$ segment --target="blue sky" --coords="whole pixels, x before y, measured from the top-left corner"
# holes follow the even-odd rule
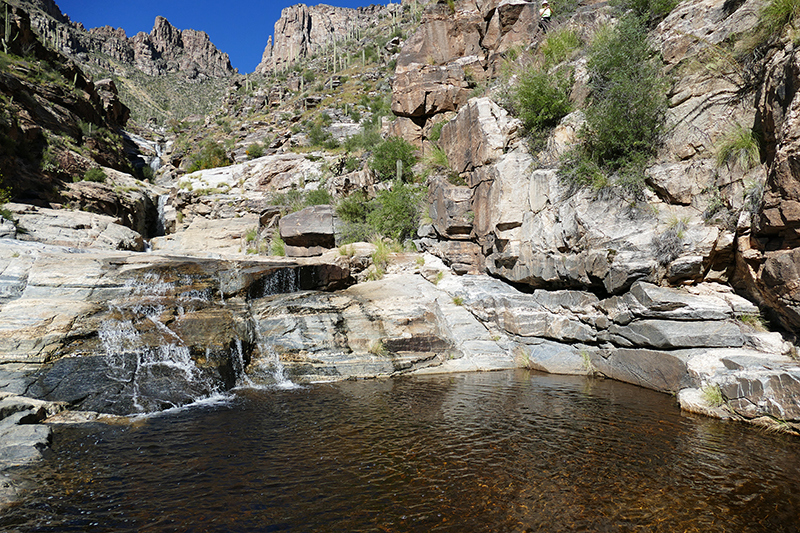
[[[175,28],[205,31],[218,49],[229,54],[232,65],[242,73],[253,72],[260,60],[269,36],[273,34],[275,23],[280,16],[281,9],[301,2],[289,0],[285,1],[215,0],[55,0],[61,9],[73,22],[82,22],[87,29],[107,25],[117,28],[123,28],[130,37],[141,31],[149,33],[157,16],[164,16]],[[374,4],[387,4],[388,0],[332,0],[323,2],[302,2],[308,5],[325,4],[352,8]]]

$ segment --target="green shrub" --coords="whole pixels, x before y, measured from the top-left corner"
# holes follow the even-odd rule
[[[571,111],[571,104],[569,100],[569,95],[572,85],[572,78],[571,71],[567,69],[560,69],[554,72],[548,72],[537,67],[532,67],[521,74],[517,85],[514,90],[516,105],[519,115],[527,130],[534,132],[553,127],[557,125],[558,121]]]
[[[395,178],[397,173],[396,168],[398,159],[402,164],[402,179],[407,182],[413,181],[413,174],[412,167],[416,164],[417,160],[415,153],[415,147],[400,137],[390,137],[376,147],[375,148],[370,163],[370,167],[376,174],[379,180],[390,180]]]
[[[228,166],[231,164],[231,160],[226,153],[224,147],[212,141],[206,141],[197,152],[193,153],[190,157],[191,162],[187,171],[190,173],[200,170]]]
[[[269,248],[270,255],[279,256],[286,256],[285,243],[281,237],[279,229],[275,228],[270,244],[270,250]]]
[[[339,144],[334,138],[330,131],[326,130],[322,124],[316,122],[310,129],[308,132],[309,145],[332,149],[337,148]]]
[[[348,137],[345,141],[344,146],[349,152],[354,152],[360,149],[369,150],[380,144],[383,140],[380,135],[378,128],[368,127],[362,127],[361,133]]]
[[[366,218],[369,211],[369,207],[368,200],[365,193],[359,190],[340,200],[336,205],[335,210],[338,217],[343,221],[349,223],[357,223],[366,222]]]
[[[760,148],[758,139],[755,133],[750,129],[737,123],[715,144],[715,158],[717,166],[720,167],[730,162],[736,162],[742,170],[747,171],[756,166],[760,163]]]
[[[264,148],[262,144],[258,143],[253,143],[248,146],[246,150],[246,154],[249,159],[253,159],[261,157],[264,155]]]
[[[0,217],[10,221],[15,222],[15,220],[13,217],[13,213],[4,206],[11,200],[11,189],[7,187],[0,187]]]
[[[615,161],[623,161],[633,153],[652,153],[662,132],[667,106],[666,83],[660,76],[660,67],[653,59],[655,54],[647,41],[647,32],[640,19],[627,14],[615,27],[599,33],[592,45],[588,65],[593,96],[586,115],[589,149],[598,161],[611,164],[616,169]]]
[[[344,222],[340,231],[340,241],[345,244],[370,240],[376,235],[402,241],[414,236],[419,225],[421,213],[421,203],[426,190],[422,187],[396,182],[392,190],[380,191],[375,199],[369,200],[363,192],[359,191],[339,201],[336,207],[337,216]]]
[[[618,6],[624,11],[630,10],[652,27],[665,18],[674,8],[679,2],[679,0],[612,0],[612,5]]]
[[[305,207],[305,199],[303,191],[296,189],[292,189],[285,193],[274,194],[271,199],[273,204],[287,207],[287,212],[290,213],[296,212]]]
[[[84,181],[96,182],[101,183],[105,181],[107,176],[101,168],[95,167],[87,170],[84,175],[83,178]]]
[[[347,174],[355,171],[360,167],[361,161],[358,157],[349,156],[345,159],[344,170]]]
[[[768,34],[781,33],[786,25],[794,25],[794,22],[800,13],[800,0],[773,0],[765,5],[760,14],[760,23]]]
[[[585,111],[586,122],[582,132],[583,144],[570,154],[562,167],[561,178],[575,186],[591,185],[597,189],[616,184],[620,190],[638,197],[642,194],[644,187],[644,169],[657,148],[664,126],[667,107],[666,82],[661,78],[659,65],[654,59],[655,53],[647,42],[647,32],[642,20],[628,13],[613,27],[608,27],[598,32],[591,46],[588,64],[592,97]]]
[[[420,205],[424,191],[411,185],[396,182],[393,189],[379,192],[376,198],[371,202],[372,208],[367,216],[367,223],[374,228],[377,233],[401,241],[408,239],[414,236],[419,225],[420,215]]]
[[[305,206],[321,205],[332,204],[332,199],[329,193],[326,189],[316,189],[308,192],[305,196],[304,202]]]
[[[548,34],[547,38],[541,45],[540,50],[544,56],[545,60],[545,68],[557,65],[572,58],[576,51],[580,49],[582,43],[576,31],[566,27],[562,27],[554,30]]]
[[[443,121],[434,125],[431,129],[428,139],[433,142],[438,142],[441,136],[441,132],[445,122]]]

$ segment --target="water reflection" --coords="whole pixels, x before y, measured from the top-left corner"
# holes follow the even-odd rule
[[[797,531],[800,511],[800,447],[796,439],[735,424],[682,415],[668,396],[609,381],[511,371],[320,385],[297,390],[241,390],[228,405],[193,409],[152,418],[134,427],[93,427],[58,432],[53,456],[33,475],[42,487],[0,519],[0,530],[27,531],[589,531]]]

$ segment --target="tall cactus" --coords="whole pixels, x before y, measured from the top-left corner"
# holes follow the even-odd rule
[[[16,39],[17,35],[11,37],[12,31],[11,18],[9,12],[9,6],[7,2],[4,2],[5,9],[4,26],[4,33],[2,38],[2,42],[4,53],[8,54],[8,45]]]

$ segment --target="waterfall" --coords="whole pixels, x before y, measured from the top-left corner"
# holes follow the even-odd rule
[[[190,350],[180,336],[165,325],[160,318],[172,306],[179,316],[185,304],[191,309],[207,300],[208,295],[205,291],[191,290],[180,291],[184,283],[191,283],[191,279],[185,276],[175,283],[166,282],[156,274],[151,272],[126,282],[119,297],[110,300],[108,304],[111,317],[102,322],[98,334],[104,355],[106,378],[118,384],[120,410],[132,413],[146,413],[189,404],[218,395],[222,390],[222,381],[211,371],[198,368],[191,356]]]
[[[291,389],[299,386],[290,380],[286,375],[285,368],[280,359],[278,354],[271,345],[259,339],[258,347],[263,357],[259,362],[255,371],[262,375],[268,375],[274,382],[274,386],[283,389]]]
[[[255,385],[246,372],[244,357],[241,340],[237,338],[234,349],[231,353],[234,370],[236,377],[236,387],[254,387]]]
[[[298,274],[296,269],[290,268],[281,268],[270,273],[259,281],[263,284],[260,294],[251,294],[251,297],[260,298],[280,294],[284,294],[298,291]]]
[[[163,236],[166,234],[165,225],[165,211],[166,205],[169,195],[167,194],[163,194],[158,196],[157,203],[157,212],[156,231],[155,236]]]

